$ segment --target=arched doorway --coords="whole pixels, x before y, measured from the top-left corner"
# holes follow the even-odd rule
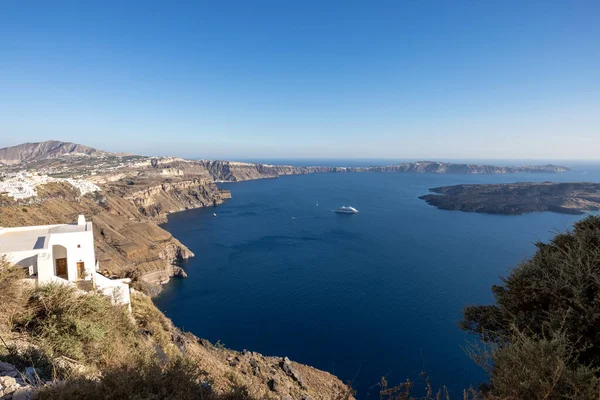
[[[58,245],[54,245],[52,248],[53,257],[54,265],[54,275],[63,279],[68,280],[69,278],[68,273],[67,254],[67,250],[64,246]]]

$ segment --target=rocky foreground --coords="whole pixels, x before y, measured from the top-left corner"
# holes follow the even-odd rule
[[[429,204],[441,209],[483,213],[504,214],[514,215],[540,211],[549,211],[568,214],[581,214],[587,211],[600,211],[600,183],[558,183],[546,182],[540,183],[522,182],[524,183],[457,185],[429,189],[437,194],[430,194],[419,197]]]
[[[126,308],[113,306],[105,296],[93,293],[80,293],[68,287],[54,286],[32,288],[0,267],[0,297],[7,308],[0,310],[0,399],[24,400],[39,399],[171,398],[222,400],[326,400],[353,400],[352,391],[332,374],[291,361],[286,357],[270,357],[251,351],[234,351],[182,331],[174,326],[153,304],[149,297],[136,291],[132,293],[131,314]],[[232,396],[226,395],[242,388],[246,395]],[[135,381],[115,379],[115,375],[126,375]],[[102,394],[103,390],[109,390],[111,394]]]

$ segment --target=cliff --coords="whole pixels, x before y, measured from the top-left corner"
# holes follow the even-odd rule
[[[419,197],[429,204],[445,210],[457,210],[470,212],[504,214],[520,214],[538,211],[550,211],[571,214],[580,214],[586,211],[600,211],[600,183],[555,183],[549,182],[537,183],[525,182],[523,183],[463,185],[440,187],[429,189],[436,193]]]
[[[335,166],[316,166],[300,167],[285,165],[258,164],[226,161],[197,161],[198,165],[206,170],[211,178],[216,181],[240,181],[264,178],[272,178],[287,175],[315,173],[368,172],[424,173],[430,173],[443,174],[447,173],[458,174],[507,174],[523,172],[528,173],[554,173],[570,171],[570,168],[554,165],[524,166],[503,166],[447,163],[430,161],[409,162],[383,166],[353,167]],[[183,164],[179,164],[180,169]]]
[[[137,191],[132,184],[133,190],[123,196],[138,207],[138,211],[143,215],[151,218],[156,222],[166,222],[166,215],[173,212],[182,211],[187,209],[219,205],[226,199],[231,197],[230,192],[218,189],[214,182],[204,179],[191,178],[191,180],[187,180],[175,182],[166,182],[144,187]]]
[[[147,186],[122,183],[105,186],[103,191],[81,196],[77,190],[65,183],[54,183],[38,186],[38,196],[26,201],[17,201],[4,196],[0,200],[0,225],[8,227],[14,226],[62,223],[76,221],[78,214],[84,214],[94,222],[96,253],[101,269],[109,275],[138,278],[152,284],[165,283],[175,274],[181,274],[180,270],[174,265],[177,261],[195,256],[190,250],[157,224],[165,221],[168,213],[189,208],[220,204],[230,193],[218,189],[214,183],[198,180]]]

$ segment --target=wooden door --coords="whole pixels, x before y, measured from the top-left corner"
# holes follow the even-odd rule
[[[65,258],[58,258],[60,259],[56,259],[56,275],[64,279],[68,279],[67,264],[67,259]]]
[[[83,280],[85,277],[85,266],[84,262],[77,262],[78,280]]]

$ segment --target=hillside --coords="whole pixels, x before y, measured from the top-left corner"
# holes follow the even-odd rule
[[[438,194],[430,194],[419,197],[429,204],[445,210],[457,210],[469,212],[504,214],[520,214],[539,211],[550,211],[571,214],[580,214],[586,211],[595,211],[600,210],[600,183],[559,183],[545,182],[541,183],[523,182],[522,183],[457,185],[433,188],[429,190]]]
[[[83,294],[72,287],[54,284],[34,288],[24,282],[16,270],[7,268],[7,264],[0,260],[0,300],[4,306],[0,311],[0,335],[3,344],[0,348],[0,399],[31,399],[32,392],[38,391],[37,399],[167,399],[229,400],[330,399],[349,400],[353,398],[348,388],[334,376],[326,372],[279,357],[269,357],[253,352],[228,350],[218,343],[214,344],[178,329],[155,307],[149,297],[136,292],[132,293],[132,314],[124,307],[111,305],[109,298],[95,293]],[[35,374],[26,371],[35,367]]]
[[[93,156],[98,156],[110,154],[87,146],[73,143],[51,140],[37,143],[25,143],[18,145],[0,149],[0,163],[11,165],[18,164],[23,162],[36,161],[54,158],[65,155],[82,154]]]
[[[156,224],[165,222],[167,213],[181,210],[218,204],[230,196],[229,192],[219,190],[213,182],[203,180],[191,179],[174,183],[147,182],[134,185],[118,182],[108,185],[104,185],[103,190],[81,196],[75,188],[66,183],[55,182],[38,186],[37,197],[18,201],[4,196],[0,196],[0,225],[8,227],[30,225],[39,225],[70,222],[75,221],[78,214],[84,214],[94,222],[96,255],[102,270],[111,275],[136,278],[148,284],[166,283],[172,275],[181,273],[174,263],[182,259],[193,257],[193,253],[169,233]],[[155,294],[158,288],[145,287]]]

